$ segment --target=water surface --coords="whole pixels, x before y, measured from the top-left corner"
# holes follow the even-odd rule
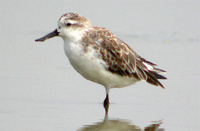
[[[10,1],[3,0],[1,3],[1,53],[0,90],[0,130],[7,131],[22,130],[80,130],[101,125],[105,122],[105,117],[110,122],[120,122],[124,125],[131,125],[131,127],[141,129],[153,124],[160,124],[158,129],[164,129],[168,131],[197,131],[199,128],[199,78],[200,74],[199,49],[200,24],[198,11],[199,7],[199,2],[194,0],[182,1],[115,1],[92,1],[88,0],[82,1],[64,1],[60,0],[54,1],[27,1],[23,0],[19,1],[10,0]],[[110,101],[109,114],[107,118],[102,104],[105,96],[105,91],[103,87],[82,78],[71,66],[64,53],[63,46],[63,42],[61,38],[50,39],[44,43],[35,43],[34,40],[54,30],[57,26],[57,21],[61,15],[72,11],[77,12],[89,18],[94,25],[102,26],[109,29],[124,41],[140,55],[148,60],[158,64],[160,68],[164,69],[168,72],[167,76],[168,80],[162,82],[166,89],[164,90],[159,87],[155,87],[144,82],[137,83],[129,87],[121,89],[112,89],[110,93]]]

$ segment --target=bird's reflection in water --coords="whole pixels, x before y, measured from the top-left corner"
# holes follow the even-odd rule
[[[155,123],[153,124],[152,124],[148,126],[147,126],[143,129],[142,129],[139,127],[135,125],[133,125],[129,122],[128,121],[130,120],[114,119],[113,120],[108,118],[108,114],[109,104],[104,104],[105,112],[105,116],[103,121],[101,122],[97,122],[91,125],[86,125],[77,131],[164,131],[164,129],[159,128],[160,124],[162,124],[162,121],[153,122]]]

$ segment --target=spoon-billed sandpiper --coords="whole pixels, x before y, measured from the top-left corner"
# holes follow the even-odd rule
[[[86,18],[76,13],[68,13],[63,15],[62,15],[58,22],[58,28],[52,32],[41,38],[34,40],[38,42],[42,42],[48,39],[56,36],[60,36],[64,41],[64,50],[71,64],[77,72],[81,74],[85,78],[96,83],[100,84],[104,86],[106,90],[106,97],[104,101],[104,106],[109,104],[109,90],[112,88],[116,88],[125,87],[133,84],[141,80],[145,80],[147,82],[156,86],[165,87],[157,79],[167,79],[158,73],[165,73],[165,71],[160,69],[156,68],[154,63],[148,61],[141,57],[126,44],[105,28],[97,27],[91,25],[90,21]]]

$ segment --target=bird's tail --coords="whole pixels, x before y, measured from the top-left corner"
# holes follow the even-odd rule
[[[148,76],[146,81],[151,84],[158,86],[161,86],[163,88],[165,87],[157,80],[160,79],[168,79],[164,76],[160,74],[164,74],[167,72],[163,70],[155,67],[156,65],[157,67],[157,65],[151,62],[147,61],[144,59],[143,63],[145,66],[147,70],[145,71],[147,75]]]

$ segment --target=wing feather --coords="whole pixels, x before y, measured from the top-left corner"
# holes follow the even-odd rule
[[[90,38],[92,38],[93,42],[90,42],[99,46],[101,55],[103,60],[107,63],[107,67],[105,67],[107,70],[115,74],[122,75],[120,76],[134,77],[139,80],[145,80],[149,83],[158,86],[158,85],[164,88],[163,85],[156,79],[165,79],[167,78],[163,76],[158,74],[159,73],[165,72],[165,71],[154,67],[157,65],[153,63],[146,60],[141,57],[126,44],[121,40],[116,37],[108,30],[104,28],[96,27],[95,26],[93,32],[90,31]]]

